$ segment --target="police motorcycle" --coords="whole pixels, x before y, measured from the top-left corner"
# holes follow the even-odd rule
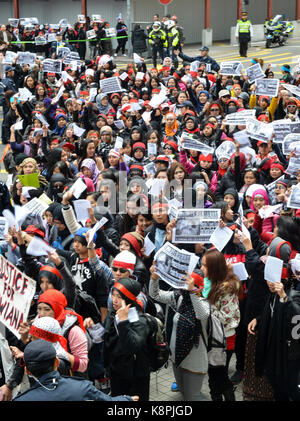
[[[270,48],[272,44],[277,44],[277,43],[281,46],[285,45],[289,36],[293,33],[294,27],[291,22],[283,20],[286,17],[283,15],[277,15],[272,19],[266,22],[265,25],[266,44],[266,48]]]

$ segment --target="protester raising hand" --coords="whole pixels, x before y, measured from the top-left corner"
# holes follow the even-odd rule
[[[155,280],[156,282],[159,278],[159,276],[155,273],[156,269],[155,265],[155,261],[153,261],[153,263],[151,267],[150,268],[151,279]]]
[[[173,230],[176,226],[177,221],[174,217],[172,220],[172,221],[167,224],[166,229],[166,237],[167,241],[171,242],[172,240],[172,234]]]
[[[125,301],[122,298],[122,303],[121,307],[116,313],[120,320],[120,321],[124,321],[128,319],[128,315],[129,309],[131,305],[131,304],[126,305]]]

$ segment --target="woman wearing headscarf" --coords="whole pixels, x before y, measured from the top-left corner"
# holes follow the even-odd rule
[[[128,393],[134,393],[139,395],[141,401],[149,401],[150,371],[149,351],[147,347],[147,339],[150,331],[147,319],[143,312],[144,303],[137,298],[141,291],[141,286],[136,280],[129,278],[122,278],[113,285],[112,294],[112,305],[104,322],[104,366],[110,371],[111,391],[112,396]],[[129,307],[137,316],[133,320],[129,321]]]
[[[177,134],[179,134],[180,125],[179,124],[174,113],[167,113],[165,117],[165,124],[163,130],[163,134],[168,137],[173,137]]]
[[[67,116],[63,113],[58,113],[55,117],[55,127],[53,131],[53,134],[60,136],[64,136],[63,135],[65,132],[67,126],[68,120]]]
[[[37,317],[41,318],[46,316],[51,317],[57,320],[62,330],[62,335],[67,341],[68,356],[71,366],[72,373],[83,373],[87,370],[88,362],[88,353],[86,332],[83,323],[83,317],[71,310],[67,309],[66,310],[67,302],[65,295],[61,292],[55,289],[48,289],[39,296],[37,309],[38,313]],[[21,325],[21,338],[24,343],[28,343],[29,324],[26,322]]]
[[[98,179],[100,172],[98,169],[96,162],[92,159],[91,159],[88,158],[83,160],[79,169],[81,173],[82,173],[84,177],[90,178],[93,182],[95,188],[97,187]]]
[[[108,94],[102,93],[101,93],[96,96],[96,103],[100,114],[106,115],[110,113],[113,113],[115,116],[115,112],[113,108],[109,102],[109,99]]]
[[[203,278],[198,274],[194,273],[190,276],[185,277],[187,286],[187,289],[178,289],[171,291],[164,291],[159,288],[159,277],[155,273],[155,266],[153,265],[150,270],[151,274],[149,290],[149,295],[158,302],[168,304],[174,308],[176,312],[173,319],[173,328],[170,343],[171,359],[176,382],[180,391],[183,395],[184,401],[198,401],[202,400],[201,391],[203,381],[208,369],[208,361],[206,345],[207,339],[206,329],[209,312],[209,305],[207,301],[200,297],[200,291],[203,286]],[[204,340],[201,334],[201,330],[203,332]]]

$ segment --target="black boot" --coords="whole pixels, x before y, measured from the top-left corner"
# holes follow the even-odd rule
[[[235,399],[235,395],[234,393],[235,389],[233,386],[223,392],[223,395],[225,399],[225,401],[233,401],[237,400]]]

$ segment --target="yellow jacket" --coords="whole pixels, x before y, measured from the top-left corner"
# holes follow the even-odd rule
[[[273,97],[270,104],[267,108],[269,119],[270,122],[274,120],[274,114],[276,110],[278,103],[279,100],[278,97]],[[257,97],[255,94],[251,94],[250,97],[249,105],[250,109],[254,108],[257,104]]]

